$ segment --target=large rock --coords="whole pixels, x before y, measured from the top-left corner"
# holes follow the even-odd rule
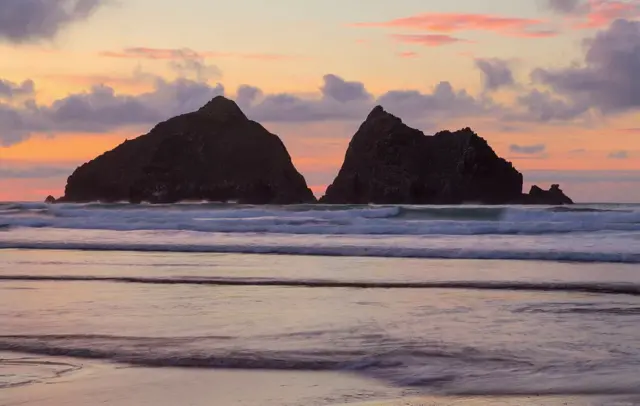
[[[169,203],[186,200],[223,201],[233,201],[252,204],[290,204],[316,201],[301,174],[296,170],[286,149],[279,137],[269,132],[259,124],[248,119],[234,102],[223,97],[216,97],[198,111],[175,117],[159,124],[147,134],[125,142],[114,149],[81,166],[69,177],[64,196],[58,201],[75,202],[104,201],[109,202],[120,201],[162,203]]]
[[[569,205],[574,203],[560,188],[559,184],[553,184],[549,190],[544,190],[536,185],[532,186],[529,193],[522,196],[518,203],[524,204],[541,205]]]
[[[479,203],[495,204],[512,202],[522,197],[523,176],[507,161],[497,156],[485,140],[468,128],[455,132],[444,131],[432,136],[426,136],[418,130],[408,127],[398,118],[388,113],[380,105],[372,111],[351,140],[343,165],[337,177],[329,187],[321,202],[332,204],[365,204],[369,203],[388,204],[442,204]]]

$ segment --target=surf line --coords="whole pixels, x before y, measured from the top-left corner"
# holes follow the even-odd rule
[[[245,286],[270,287],[327,288],[364,289],[438,289],[483,290],[530,291],[587,293],[640,296],[640,285],[628,283],[549,282],[483,281],[440,281],[416,282],[362,281],[339,281],[310,279],[306,280],[296,280],[257,278],[225,278],[173,277],[160,278],[154,277],[120,276],[55,276],[23,275],[0,275],[0,281],[47,282],[100,282],[169,285]]]

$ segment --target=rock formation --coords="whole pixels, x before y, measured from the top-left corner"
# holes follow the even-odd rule
[[[522,196],[520,200],[516,203],[527,204],[559,205],[565,205],[574,203],[560,188],[558,184],[553,184],[549,190],[544,190],[534,184],[529,193]]]
[[[172,118],[158,125],[147,134],[125,142],[114,149],[81,166],[69,177],[64,196],[59,201],[65,202],[114,201],[169,203],[186,200],[223,201],[233,201],[252,204],[292,204],[316,201],[303,177],[295,168],[285,147],[279,138],[257,123],[248,119],[234,102],[220,96],[212,100],[198,111]]]
[[[356,204],[376,203],[381,204],[446,204],[475,203],[496,204],[514,202],[522,197],[523,177],[510,162],[498,157],[486,141],[467,128],[454,132],[445,131],[432,136],[426,136],[418,130],[408,127],[398,118],[388,113],[378,106],[369,115],[350,142],[343,165],[334,181],[328,188],[321,202],[331,204],[341,203]]]

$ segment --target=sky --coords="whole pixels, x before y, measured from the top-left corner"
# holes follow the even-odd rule
[[[47,195],[62,196],[66,179],[77,166],[130,139],[148,132],[154,125],[173,116],[197,109],[218,94],[234,99],[248,116],[282,138],[296,165],[316,194],[320,196],[340,168],[349,140],[372,107],[378,104],[426,134],[469,127],[486,139],[499,155],[509,160],[525,175],[525,186],[559,184],[573,199],[583,202],[640,202],[640,0],[304,0],[239,0],[220,2],[205,0],[17,0],[0,1],[0,201],[42,201]]]

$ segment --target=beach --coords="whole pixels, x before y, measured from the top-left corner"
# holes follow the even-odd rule
[[[36,406],[82,406],[90,404],[123,405],[156,405],[161,406],[184,405],[198,406],[211,405],[276,406],[287,405],[305,405],[406,406],[486,406],[490,405],[511,406],[523,405],[556,406],[635,405],[634,401],[626,397],[600,398],[572,396],[478,397],[405,396],[400,389],[387,387],[373,380],[359,378],[350,374],[319,372],[259,372],[246,370],[234,371],[209,371],[186,369],[132,368],[97,362],[79,362],[75,359],[61,358],[50,359],[18,356],[4,353],[0,357],[5,362],[12,360],[47,363],[51,362],[75,365],[78,369],[60,376],[3,390],[0,402],[3,406],[31,405]]]
[[[368,404],[373,405],[640,405],[639,350],[640,294],[638,213],[634,207],[583,207],[570,211],[547,208],[474,208],[410,209],[358,207],[333,210],[190,205],[161,207],[92,205],[4,207],[0,248],[0,405],[52,406],[57,405],[263,405],[267,406]]]

